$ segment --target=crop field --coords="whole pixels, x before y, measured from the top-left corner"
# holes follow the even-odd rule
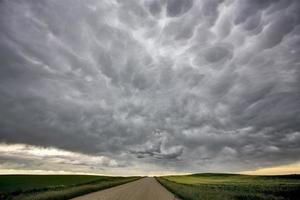
[[[300,175],[272,176],[260,176],[229,174],[193,174],[195,175],[177,176],[168,176],[156,178],[160,183],[183,200],[299,200],[300,194]]]
[[[99,176],[77,175],[0,175],[0,199],[11,200],[16,200],[20,199],[24,200],[28,199],[29,200],[33,199],[36,200],[56,200],[67,199],[88,193],[107,188],[115,186],[135,180],[136,180],[140,177],[111,177]]]

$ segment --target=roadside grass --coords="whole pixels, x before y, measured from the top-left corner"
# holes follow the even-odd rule
[[[298,200],[300,196],[300,175],[274,176],[254,176],[230,174],[193,174],[195,175],[179,176],[169,176],[157,178],[158,181],[169,190],[183,200]]]
[[[74,175],[4,175],[0,177],[0,199],[9,200],[57,200],[68,199],[85,194],[107,188],[115,186],[129,182],[139,179],[139,177],[114,177],[96,176]]]
[[[34,189],[35,190],[42,188],[48,188],[55,187],[68,186],[86,183],[100,180],[107,177],[100,176],[78,175],[0,175],[0,192],[4,192],[25,191]]]

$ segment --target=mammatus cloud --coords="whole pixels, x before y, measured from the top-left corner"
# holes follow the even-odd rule
[[[131,151],[130,153],[137,154],[138,159],[139,158],[144,158],[147,156],[153,157],[157,159],[163,159],[168,160],[179,159],[183,152],[184,147],[179,145],[175,146],[167,147],[167,143],[168,139],[168,133],[164,132],[159,132],[159,130],[155,130],[157,131],[153,138],[141,145],[136,145],[138,146],[134,148],[136,149]]]
[[[132,170],[137,173],[169,171],[176,172],[224,171],[235,172],[296,163],[300,152],[300,34],[300,3],[296,0],[146,0],[135,1],[59,0],[36,1],[2,0],[0,4],[0,121],[1,163],[0,168],[50,170],[40,159],[53,168],[79,166],[79,172],[114,173],[123,170]],[[49,157],[35,152],[64,152],[62,158],[59,153]],[[1,150],[12,147],[10,152]],[[113,172],[108,170],[113,166]]]

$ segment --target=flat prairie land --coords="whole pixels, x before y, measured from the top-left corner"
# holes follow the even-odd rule
[[[25,199],[32,200],[32,199],[39,200],[57,200],[68,199],[85,194],[92,192],[126,183],[139,179],[141,177],[115,177],[99,176],[77,175],[0,175],[0,199],[11,200],[27,200]]]
[[[67,186],[85,183],[100,180],[105,179],[105,177],[97,176],[75,175],[1,175],[0,178],[0,191],[3,192],[11,192],[19,190],[26,190],[44,188],[52,187]]]
[[[157,180],[169,190],[175,194],[183,200],[245,200],[299,200],[300,194],[300,175],[265,176],[240,175],[236,174],[209,174],[197,174],[182,176],[166,176],[157,178]]]
[[[168,176],[152,178],[130,177],[116,177],[96,176],[74,175],[4,175],[0,176],[0,199],[7,200],[61,200],[65,199],[82,200],[94,199],[109,200],[173,200],[177,199],[186,200],[299,200],[300,194],[300,175],[270,176],[257,176],[230,174],[194,174],[183,176]]]

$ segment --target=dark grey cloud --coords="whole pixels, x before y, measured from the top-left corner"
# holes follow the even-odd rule
[[[139,158],[152,157],[158,159],[163,159],[168,160],[179,159],[182,154],[184,149],[183,146],[177,145],[176,147],[174,144],[170,146],[170,141],[169,143],[170,138],[169,134],[166,132],[161,132],[160,130],[156,130],[154,135],[149,141],[142,145],[138,146],[137,146],[135,150],[131,150],[131,153],[137,154],[138,159]]]
[[[53,0],[34,1],[2,0],[0,4],[0,142],[6,145],[26,144],[32,148],[52,148],[81,155],[81,161],[89,156],[102,157],[110,161],[97,161],[81,167],[82,171],[105,171],[116,161],[114,173],[122,169],[130,169],[141,172],[170,171],[205,171],[209,170],[238,171],[298,162],[300,131],[300,13],[300,3],[296,0],[212,0],[143,0],[139,1]],[[20,168],[24,162],[24,168],[47,168],[38,162],[38,155],[21,158],[28,150],[22,149],[15,155],[1,152],[0,159],[7,163],[0,168]],[[60,160],[66,168],[74,164],[73,155]],[[51,166],[58,166],[58,160],[47,157]]]
[[[168,16],[172,17],[184,14],[185,13],[193,6],[193,0],[188,0],[184,1],[178,0],[167,0],[167,5],[166,7]]]

